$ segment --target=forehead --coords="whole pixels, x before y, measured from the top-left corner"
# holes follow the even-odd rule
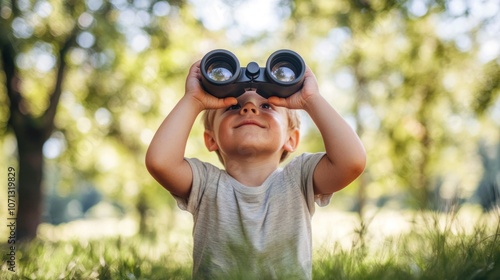
[[[239,103],[245,103],[251,101],[258,101],[263,102],[267,101],[267,99],[258,94],[256,91],[246,91],[246,92],[239,96],[237,99]]]

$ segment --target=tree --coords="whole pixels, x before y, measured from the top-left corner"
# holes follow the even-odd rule
[[[476,141],[479,136],[471,134],[464,125],[458,128],[452,127],[451,120],[480,120],[470,114],[471,107],[491,106],[498,91],[498,79],[494,74],[499,62],[494,60],[485,67],[477,56],[488,25],[498,21],[498,16],[480,12],[483,8],[464,1],[309,1],[294,0],[288,36],[298,35],[297,41],[311,49],[315,49],[321,43],[327,51],[323,51],[321,61],[316,67],[334,73],[324,77],[345,84],[335,87],[349,97],[349,105],[357,128],[368,150],[368,165],[365,175],[371,180],[360,180],[358,202],[361,210],[370,188],[362,184],[374,186],[379,195],[381,187],[387,192],[403,196],[415,207],[424,209],[433,205],[434,195],[440,180],[447,176],[464,177],[466,173],[458,171],[468,167],[459,165],[474,161],[466,157],[474,148],[469,143]],[[470,24],[454,30],[449,30],[456,20],[468,21],[471,16]],[[452,149],[460,159],[450,159],[446,155]]]
[[[14,133],[16,139],[19,165],[18,172],[18,239],[30,239],[36,236],[36,230],[41,221],[42,201],[42,183],[44,168],[43,146],[56,129],[56,115],[66,81],[72,65],[68,56],[70,52],[77,50],[91,59],[85,64],[88,73],[109,73],[115,62],[112,57],[129,43],[139,52],[148,47],[148,39],[154,38],[159,46],[166,46],[166,38],[161,21],[169,10],[182,5],[182,1],[137,1],[133,3],[122,1],[105,2],[95,1],[13,1],[2,1],[0,8],[2,18],[0,27],[1,69],[4,75],[4,91],[7,96],[8,104],[3,105],[9,112],[7,125]],[[127,13],[136,21],[134,26],[123,26],[123,20]],[[100,83],[85,80],[79,80],[91,89]],[[106,98],[104,93],[104,97],[97,95],[88,95],[88,98],[96,100]],[[27,71],[31,66],[35,65],[35,71]],[[138,35],[129,40],[130,36]]]

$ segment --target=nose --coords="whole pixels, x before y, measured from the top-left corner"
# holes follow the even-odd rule
[[[257,107],[251,102],[247,102],[240,110],[240,114],[243,115],[248,113],[252,113],[258,115],[259,115],[259,111]]]

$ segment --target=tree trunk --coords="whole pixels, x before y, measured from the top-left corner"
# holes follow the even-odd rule
[[[28,240],[36,237],[37,229],[41,221],[43,195],[42,188],[42,181],[44,169],[43,146],[45,142],[50,136],[54,128],[54,121],[62,90],[62,85],[66,67],[65,56],[74,43],[78,29],[76,25],[72,32],[60,47],[58,55],[58,63],[56,67],[56,77],[53,90],[49,97],[48,106],[41,116],[37,117],[32,115],[21,92],[21,79],[18,73],[15,63],[17,51],[11,39],[1,29],[0,42],[2,69],[5,75],[5,87],[9,102],[10,115],[8,122],[9,127],[13,129],[17,139],[19,168],[18,173],[18,198],[17,221],[17,240]]]
[[[43,139],[33,136],[39,133],[36,128],[30,127],[20,127],[15,130],[23,132],[16,132],[16,136],[18,143],[18,157],[19,161],[18,180],[18,192],[19,196],[17,218],[17,236],[18,240],[28,240],[33,239],[36,235],[38,226],[41,222],[42,204],[42,184],[44,164],[43,151]]]

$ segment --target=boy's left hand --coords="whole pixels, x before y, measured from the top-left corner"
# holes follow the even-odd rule
[[[319,89],[315,75],[309,67],[307,67],[304,76],[304,80],[302,88],[298,91],[290,96],[286,98],[282,98],[274,96],[268,98],[268,102],[276,106],[285,107],[291,109],[305,109],[308,103],[312,97],[319,95]]]

